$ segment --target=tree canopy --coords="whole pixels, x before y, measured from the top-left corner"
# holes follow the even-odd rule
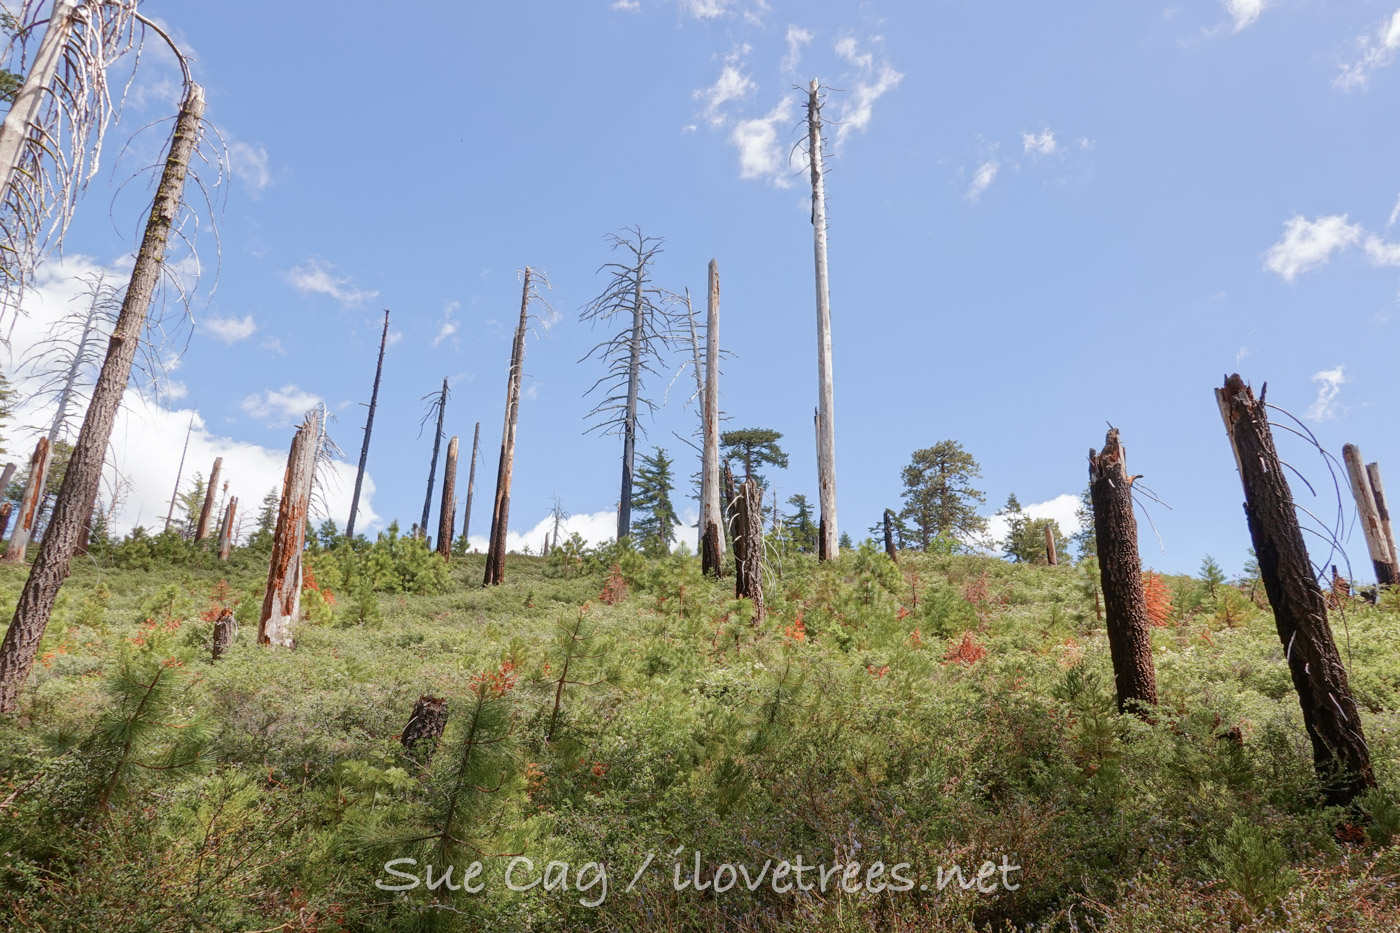
[[[936,537],[964,543],[985,531],[987,521],[977,513],[977,507],[985,502],[985,494],[970,484],[981,475],[978,463],[956,440],[943,440],[931,447],[914,451],[910,464],[902,469],[904,507],[898,516],[912,528],[914,540],[926,550]]]

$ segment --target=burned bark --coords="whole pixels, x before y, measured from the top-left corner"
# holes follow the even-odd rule
[[[480,421],[475,424],[465,506],[463,517],[463,531],[462,536],[465,543],[468,539],[473,500],[475,471],[478,453],[480,429]]]
[[[1359,450],[1355,445],[1348,444],[1343,446],[1343,457],[1357,510],[1358,520],[1363,532],[1378,584],[1382,586],[1392,585],[1400,581],[1397,577],[1397,568],[1386,541],[1375,496]]]
[[[305,419],[292,441],[283,483],[265,594],[259,622],[258,644],[292,647],[291,625],[299,618],[302,583],[302,555],[318,446],[321,432],[321,413],[314,409]]]
[[[1049,566],[1057,566],[1057,556],[1053,532],[1051,525],[1047,523],[1044,527],[1044,534],[1047,562]]]
[[[892,562],[898,563],[898,558],[893,531],[893,518],[894,514],[892,510],[886,509],[883,514],[883,530],[885,549],[887,555]]]
[[[227,505],[220,531],[218,554],[219,560],[227,562],[231,550],[236,513],[237,509],[238,497],[231,497]]]
[[[1325,598],[1311,567],[1291,493],[1272,436],[1262,392],[1258,400],[1238,374],[1228,376],[1216,395],[1241,475],[1245,497],[1244,510],[1261,575],[1313,749],[1314,765],[1329,805],[1347,805],[1375,783],[1369,752],[1347,676],[1328,622]]]
[[[426,536],[428,532],[432,495],[435,482],[437,464],[442,440],[445,411],[449,388],[448,378],[444,378],[441,390],[429,408],[429,416],[431,416],[433,408],[436,408],[437,420],[435,430],[433,448],[422,516],[419,526],[421,535]]]
[[[438,537],[437,552],[446,560],[450,561],[455,521],[455,481],[456,477],[459,445],[459,437],[453,436],[448,443],[444,473]]]
[[[384,320],[379,351],[362,443],[353,490],[351,507],[345,533],[347,538],[353,539],[359,501],[365,473],[381,379],[388,334],[390,310],[386,308],[384,312]]]
[[[162,272],[169,233],[178,212],[190,159],[199,134],[204,105],[203,90],[191,83],[182,102],[163,171],[148,218],[118,320],[62,483],[43,544],[18,601],[13,619],[0,646],[0,712],[13,712],[21,685],[26,680],[80,536],[83,520],[97,494],[103,464],[117,410],[122,399],[156,285]]]
[[[505,581],[504,565],[512,478],[525,345],[532,285],[532,270],[526,266],[523,277],[521,309],[512,349],[503,433],[493,511],[483,585],[498,585]]]
[[[231,649],[237,629],[237,624],[232,611],[225,608],[215,622],[213,633],[211,649],[211,661],[216,662]]]
[[[1118,708],[1148,718],[1157,702],[1154,666],[1132,494],[1132,483],[1137,478],[1128,474],[1118,430],[1112,427],[1108,432],[1102,452],[1089,451],[1089,469],[1099,564],[1108,638],[1114,671]]]
[[[1392,567],[1400,574],[1400,554],[1397,550],[1393,527],[1385,496],[1379,464],[1374,462],[1367,465],[1366,470],[1377,508],[1383,540],[1388,548]]]
[[[210,535],[210,524],[214,511],[214,500],[222,465],[222,458],[216,458],[213,465],[207,487],[205,498],[199,516],[194,538],[196,542],[202,541]]]
[[[763,523],[761,491],[756,483],[746,480],[740,484],[734,504],[734,547],[736,563],[736,597],[747,598],[754,604],[753,624],[759,624],[765,616],[765,609],[762,585],[763,542]]]
[[[448,699],[422,695],[416,702],[410,718],[401,735],[401,743],[407,755],[421,765],[428,764],[435,753],[445,729],[448,716]]]
[[[40,437],[30,460],[28,478],[20,499],[16,523],[8,548],[1,561],[10,564],[25,564],[29,542],[35,529],[44,495],[44,480],[47,474],[52,448],[48,437]]]

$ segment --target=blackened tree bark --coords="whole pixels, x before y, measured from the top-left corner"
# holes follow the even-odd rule
[[[1115,677],[1119,711],[1132,711],[1146,719],[1157,702],[1154,666],[1132,495],[1132,483],[1136,478],[1128,474],[1118,429],[1109,429],[1102,452],[1089,451],[1089,469],[1101,580],[1106,616],[1106,625]]]
[[[469,536],[470,521],[473,501],[475,471],[479,447],[480,421],[475,424],[471,459],[466,496],[466,503],[464,508],[462,537],[465,542]]]
[[[762,494],[757,484],[751,481],[740,483],[734,506],[734,549],[736,561],[736,596],[749,599],[754,605],[753,625],[760,623],[766,614],[762,586],[763,532]]]
[[[898,557],[894,539],[892,520],[894,512],[886,508],[883,515],[883,531],[886,554],[890,558],[892,562],[898,563]]]
[[[1245,513],[1258,564],[1313,749],[1314,764],[1329,805],[1346,805],[1376,783],[1357,708],[1327,618],[1325,599],[1310,564],[1292,496],[1271,433],[1263,391],[1258,399],[1237,373],[1226,378],[1223,388],[1215,390],[1245,490]]]
[[[428,533],[428,524],[437,465],[443,433],[445,410],[449,388],[448,379],[444,378],[441,390],[433,400],[429,408],[429,418],[435,408],[437,417],[432,455],[421,522],[419,526],[421,535],[426,537]]]
[[[401,743],[407,755],[423,766],[430,762],[443,735],[448,717],[448,699],[422,695],[416,702],[410,718],[401,735]]]

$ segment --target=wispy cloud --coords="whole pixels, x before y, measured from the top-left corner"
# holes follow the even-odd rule
[[[268,336],[261,341],[260,348],[264,351],[279,356],[286,356],[286,350],[280,338],[273,336]]]
[[[1001,165],[995,160],[984,161],[978,168],[966,195],[973,203],[977,202],[985,191],[994,181]]]
[[[246,339],[256,332],[258,326],[250,314],[241,318],[231,317],[226,318],[214,316],[205,317],[201,323],[203,329],[217,339],[227,344],[232,344]]]
[[[790,125],[796,117],[792,98],[784,98],[764,117],[738,121],[729,138],[739,152],[741,179],[761,179],[781,189],[791,186],[788,148],[780,139],[778,127]]]
[[[785,73],[795,73],[801,61],[803,48],[814,40],[814,34],[810,31],[796,25],[789,25],[786,34],[787,51],[780,64]]]
[[[244,397],[241,408],[252,417],[263,419],[273,426],[293,425],[301,421],[307,411],[323,402],[321,397],[301,389],[296,384],[288,384],[276,389],[270,389]]]
[[[856,69],[855,84],[843,101],[836,117],[837,123],[835,142],[838,147],[854,132],[863,131],[871,121],[876,101],[899,85],[904,76],[886,61],[882,61],[876,66],[874,52],[862,51],[854,38],[845,37],[835,42],[835,50],[838,56]]]
[[[1283,237],[1266,252],[1265,266],[1290,283],[1301,273],[1328,262],[1334,252],[1347,249],[1360,241],[1363,232],[1361,226],[1347,223],[1347,215],[1335,215],[1320,217],[1312,221],[1296,215],[1286,222]]]
[[[1333,369],[1321,371],[1311,377],[1312,381],[1318,384],[1317,396],[1304,415],[1306,419],[1316,422],[1332,420],[1346,410],[1337,400],[1342,385],[1347,381],[1344,374],[1345,365],[1340,365]]]
[[[720,76],[713,85],[695,91],[692,96],[703,103],[702,115],[714,127],[722,126],[726,121],[726,115],[722,109],[727,103],[745,98],[756,90],[757,85],[744,71],[743,57],[751,50],[747,45],[727,54]]]
[[[229,167],[233,175],[249,186],[255,195],[259,195],[273,183],[269,167],[269,157],[266,148],[235,141],[228,146]]]
[[[1256,22],[1266,7],[1270,5],[1271,0],[1222,0],[1222,4],[1233,21],[1233,28],[1235,32],[1241,31]]]
[[[299,291],[326,295],[336,300],[346,307],[354,307],[377,296],[379,291],[371,290],[363,290],[351,284],[349,277],[336,275],[332,265],[318,259],[309,259],[285,273],[288,280]]]
[[[610,6],[614,10],[626,12],[639,12],[641,8],[640,0],[617,0]]]
[[[460,301],[450,301],[444,307],[443,319],[437,333],[431,341],[431,347],[436,348],[449,338],[453,338],[460,326],[454,319],[455,314],[460,308]],[[452,344],[456,345],[455,338]]]
[[[1037,156],[1047,156],[1055,154],[1058,150],[1058,145],[1054,137],[1054,132],[1047,128],[1038,133],[1022,132],[1023,149],[1025,153]]]
[[[1372,72],[1388,65],[1393,61],[1400,46],[1400,9],[1392,14],[1372,32],[1357,38],[1359,56],[1356,61],[1342,66],[1341,73],[1334,81],[1334,85],[1346,91],[1363,89],[1367,86]]]

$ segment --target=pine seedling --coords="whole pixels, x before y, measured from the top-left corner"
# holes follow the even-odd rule
[[[596,628],[586,627],[585,620],[590,608],[586,602],[579,610],[575,621],[559,625],[551,664],[557,664],[558,677],[552,681],[554,688],[553,704],[545,742],[553,741],[559,726],[559,719],[567,686],[592,687],[609,681],[610,676],[606,675],[594,680],[581,680],[581,670],[586,669],[594,661],[606,654],[605,647],[594,643],[597,636]]]

